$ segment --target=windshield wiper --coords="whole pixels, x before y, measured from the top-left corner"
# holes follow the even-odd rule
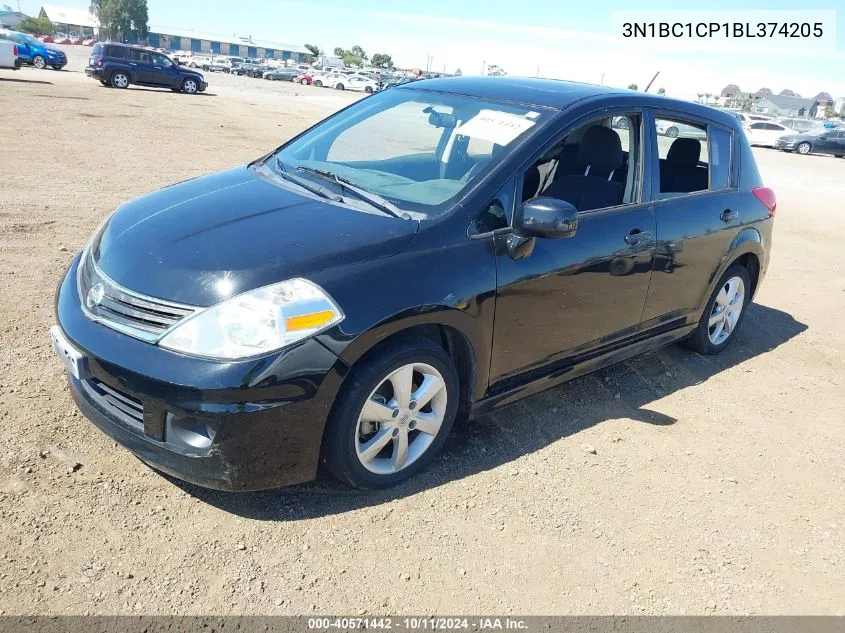
[[[343,197],[322,186],[312,182],[308,179],[302,178],[288,171],[285,165],[277,158],[276,162],[279,170],[278,175],[282,178],[288,180],[313,193],[327,199],[337,202],[344,202]]]
[[[317,176],[336,183],[357,197],[393,217],[404,219],[410,219],[410,216],[403,214],[398,207],[381,196],[361,188],[353,182],[330,171],[326,170],[300,166],[297,169]]]

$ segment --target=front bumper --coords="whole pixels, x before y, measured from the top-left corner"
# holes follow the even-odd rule
[[[316,473],[324,426],[347,366],[317,340],[310,340],[289,350],[256,360],[236,362],[219,362],[183,356],[119,333],[83,316],[76,287],[77,256],[61,284],[56,297],[56,317],[63,336],[87,358],[79,378],[69,376],[72,395],[82,413],[100,429],[151,466],[185,481],[220,490],[254,490],[280,487],[313,479]],[[198,449],[179,442],[169,423],[200,425],[213,430],[210,446]]]

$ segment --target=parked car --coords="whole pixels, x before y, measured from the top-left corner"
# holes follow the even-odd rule
[[[31,65],[39,69],[50,67],[57,71],[67,65],[67,55],[59,49],[47,45],[28,34],[7,30],[0,30],[0,34],[4,39],[13,41],[18,46],[18,55],[22,64]]]
[[[9,39],[5,39],[1,33],[0,35],[0,68],[11,69],[16,70],[20,69],[22,63],[18,53],[18,47],[16,43]]]
[[[207,71],[209,65],[211,64],[213,60],[211,57],[203,55],[192,55],[188,62],[187,66],[191,68],[200,68]]]
[[[210,72],[219,72],[230,73],[233,67],[230,61],[226,59],[222,58],[218,58],[213,60],[204,66],[204,69]]]
[[[339,90],[345,90],[362,91],[371,94],[379,90],[380,84],[370,78],[358,75],[352,75],[352,76],[340,78],[335,81],[334,87]]]
[[[340,76],[339,74],[331,72],[320,71],[313,74],[312,85],[318,87],[322,87],[325,85],[333,85],[326,82],[326,78],[330,76],[332,77],[339,78]]]
[[[231,72],[237,75],[245,76],[255,78],[261,78],[266,71],[270,70],[268,67],[261,65],[249,63],[244,63],[237,67],[233,68]]]
[[[751,145],[756,145],[768,147],[776,147],[778,139],[782,136],[789,134],[795,134],[795,131],[779,123],[771,122],[756,121],[744,126],[745,131]]]
[[[776,147],[786,151],[793,151],[805,155],[813,153],[833,155],[837,157],[845,157],[845,129],[832,129],[820,127],[801,134],[794,134],[782,136],[777,140]]]
[[[82,45],[89,47],[93,46],[98,40],[96,38],[92,37],[87,37],[89,38],[85,38],[82,42]]]
[[[313,81],[313,75],[309,72],[304,72],[306,73],[301,73],[296,77],[294,81],[303,85],[311,85]]]
[[[86,76],[99,80],[105,86],[125,89],[131,84],[168,88],[174,91],[195,94],[206,90],[207,83],[201,73],[182,67],[163,54],[150,51],[141,47],[112,43],[107,44],[97,43],[92,48],[88,64],[85,70]]]
[[[682,137],[685,138],[706,138],[706,132],[699,128],[678,122],[659,119],[656,125],[657,133],[672,138]]]
[[[276,68],[278,69],[269,70],[263,73],[263,78],[267,80],[280,81],[290,81],[292,82],[296,80],[299,74],[298,70],[294,68]]]
[[[791,129],[795,132],[800,133],[807,132],[813,129],[820,127],[820,123],[816,120],[796,118],[782,118],[777,120],[777,123]]]
[[[757,121],[769,121],[773,118],[763,115],[753,114],[740,111],[736,111],[730,110],[729,112],[744,124],[748,124]]]
[[[73,260],[58,288],[52,344],[67,369],[71,393],[82,412],[105,433],[159,470],[203,486],[238,490],[274,487],[312,479],[320,462],[348,486],[382,488],[400,483],[429,465],[443,446],[456,417],[486,413],[564,381],[680,340],[702,354],[717,354],[731,344],[767,269],[776,204],[773,192],[762,184],[751,148],[736,118],[710,107],[648,94],[552,80],[472,77],[428,80],[381,92],[341,110],[255,162],[174,185],[118,207]],[[655,115],[707,129],[707,154],[702,161],[700,140],[677,137],[663,160],[656,155]],[[611,128],[612,117],[628,116],[628,128]],[[554,162],[555,178],[542,179]]]

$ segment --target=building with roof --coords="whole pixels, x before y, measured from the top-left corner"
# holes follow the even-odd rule
[[[818,108],[819,104],[817,100],[792,96],[788,96],[768,94],[760,97],[754,104],[754,112],[775,116],[788,117],[804,117],[811,118],[817,116]]]
[[[144,42],[139,42],[137,35],[132,34],[126,38],[129,43],[143,43],[156,48],[190,51],[199,54],[223,55],[240,57],[288,60],[300,62],[311,52],[303,46],[271,40],[255,39],[250,36],[225,35],[217,33],[209,33],[150,24],[150,31]]]
[[[21,21],[28,18],[29,16],[23,13],[9,10],[0,10],[0,27],[16,30]]]
[[[49,19],[55,26],[57,31],[92,36],[96,35],[99,29],[99,23],[96,17],[87,10],[53,5],[42,5],[39,15],[39,17]]]

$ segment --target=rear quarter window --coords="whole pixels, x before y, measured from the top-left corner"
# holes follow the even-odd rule
[[[107,46],[106,49],[106,56],[114,58],[125,59],[126,57],[126,50],[124,47],[114,46]]]

